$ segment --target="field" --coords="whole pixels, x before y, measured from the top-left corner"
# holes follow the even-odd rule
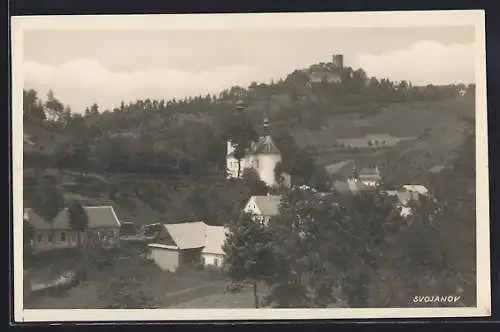
[[[228,281],[221,276],[207,271],[202,271],[170,273],[161,271],[155,264],[138,258],[131,258],[117,261],[113,267],[107,267],[90,273],[86,281],[77,286],[59,294],[45,295],[36,298],[25,304],[25,309],[104,309],[109,299],[103,298],[103,294],[110,294],[110,287],[113,278],[122,277],[139,280],[143,283],[145,292],[155,299],[156,308],[185,307],[230,308],[235,307],[253,307],[253,293],[246,290],[240,293],[230,294],[225,292],[225,287]]]
[[[332,115],[321,130],[311,131],[302,130],[292,132],[298,145],[313,154],[320,165],[328,165],[348,160],[352,160],[361,167],[368,164],[377,164],[388,173],[393,173],[395,178],[410,181],[416,181],[422,179],[421,175],[436,166],[445,165],[453,158],[461,143],[463,130],[467,122],[474,121],[474,99],[469,97],[458,97],[454,99],[441,101],[396,103],[381,106],[376,112],[363,113],[362,110]],[[393,147],[385,148],[380,146],[373,148],[347,149],[336,146],[339,139],[354,139],[364,137],[371,134],[389,135],[393,137],[412,137],[416,139],[400,141]]]

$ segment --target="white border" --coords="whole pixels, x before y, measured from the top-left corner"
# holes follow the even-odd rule
[[[70,29],[109,30],[208,29],[278,29],[380,27],[475,26],[476,141],[477,275],[477,308],[444,308],[330,309],[186,309],[124,310],[22,310],[23,290],[21,286],[23,277],[22,250],[22,223],[14,221],[14,279],[17,286],[14,290],[14,316],[16,322],[69,321],[87,321],[166,320],[170,321],[189,320],[267,320],[286,319],[293,320],[314,319],[456,317],[490,316],[490,296],[489,208],[488,167],[485,38],[485,16],[482,10],[466,11],[363,12],[333,13],[230,14],[166,15],[63,16],[13,17],[11,22],[12,32],[12,84],[13,190],[13,213],[15,221],[21,221],[23,211],[22,202],[23,129],[22,111],[23,67],[23,31],[39,29],[50,30]]]

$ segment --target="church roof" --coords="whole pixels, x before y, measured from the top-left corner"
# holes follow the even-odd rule
[[[257,142],[251,147],[250,153],[255,154],[276,154],[281,155],[281,153],[270,136],[268,135],[269,136],[264,136],[259,138]]]

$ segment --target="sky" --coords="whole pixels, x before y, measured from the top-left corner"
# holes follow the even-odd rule
[[[474,82],[474,28],[470,26],[454,27],[365,28],[240,29],[236,30],[66,30],[37,30],[25,31],[23,39],[24,63],[24,89],[37,89],[44,99],[50,88],[56,97],[71,107],[74,112],[83,112],[85,108],[95,102],[103,109],[110,109],[122,103],[144,98],[159,99],[182,98],[188,96],[215,94],[234,85],[247,86],[253,81],[266,83],[283,78],[293,70],[321,62],[328,62],[333,54],[344,54],[344,65],[364,69],[369,76],[398,80],[409,80],[415,85],[461,83],[468,84]]]

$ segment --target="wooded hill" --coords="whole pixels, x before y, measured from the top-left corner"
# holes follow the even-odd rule
[[[43,177],[60,187],[68,201],[79,200],[86,204],[114,204],[122,219],[146,224],[157,220],[166,222],[201,218],[211,224],[222,224],[237,215],[249,196],[267,190],[250,174],[242,181],[226,181],[225,176],[225,160],[227,129],[234,117],[236,100],[242,100],[247,106],[245,116],[258,132],[264,117],[269,117],[275,141],[284,155],[283,170],[291,173],[294,183],[305,183],[321,188],[329,187],[323,165],[346,159],[354,159],[362,163],[379,163],[396,175],[392,182],[416,179],[430,167],[451,160],[460,143],[461,132],[455,129],[474,118],[474,85],[459,85],[415,87],[404,81],[396,83],[386,79],[368,78],[362,69],[354,70],[348,67],[342,71],[342,83],[311,83],[307,71],[295,71],[282,80],[268,84],[252,83],[248,88],[232,87],[215,96],[209,95],[181,99],[122,101],[119,107],[102,111],[96,103],[82,112],[72,110],[50,92],[43,102],[35,90],[24,90],[24,131],[36,145],[25,152],[25,205],[29,205],[30,194]],[[336,144],[336,139],[363,136],[369,132],[401,136],[414,136],[420,139],[400,147],[344,150]],[[468,91],[464,96],[457,95],[460,90]]]

